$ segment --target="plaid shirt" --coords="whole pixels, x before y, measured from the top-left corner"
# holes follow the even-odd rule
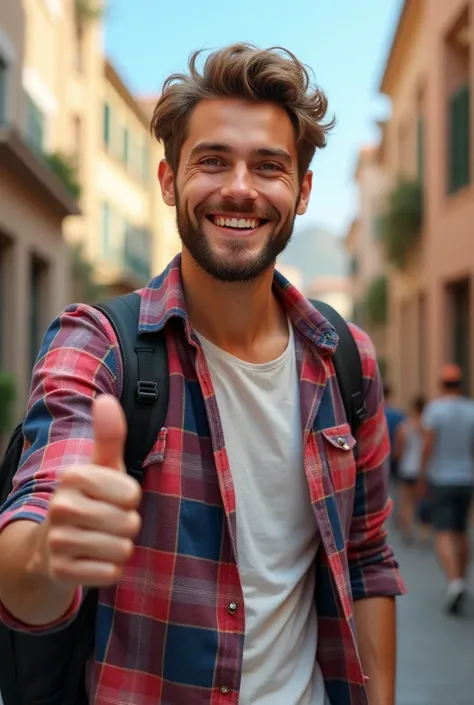
[[[143,290],[139,326],[141,332],[165,331],[170,371],[170,400],[166,420],[145,463],[147,469],[141,508],[142,526],[133,555],[118,586],[100,590],[95,655],[89,672],[92,703],[158,705],[238,705],[245,631],[243,596],[236,558],[235,494],[217,404],[204,354],[187,318],[178,257]],[[361,353],[368,416],[359,431],[356,445],[345,417],[331,356],[338,342],[334,329],[295,288],[276,272],[274,286],[294,326],[300,394],[305,473],[322,542],[317,558],[316,605],[319,626],[318,658],[332,705],[366,705],[365,681],[356,645],[352,608],[353,599],[404,593],[404,589],[391,549],[387,546],[384,525],[391,508],[387,493],[387,458],[389,449],[380,382],[372,343],[358,328],[352,328]],[[101,393],[121,394],[123,372],[116,335],[101,313],[85,305],[73,305],[63,312],[47,331],[33,374],[32,387],[24,428],[25,446],[13,491],[0,513],[0,529],[17,518],[42,522],[62,468],[71,463],[88,463],[92,449],[91,401]],[[70,610],[53,628],[73,618],[81,602],[80,590]],[[2,608],[1,617],[7,624],[22,629],[34,630],[18,623]]]

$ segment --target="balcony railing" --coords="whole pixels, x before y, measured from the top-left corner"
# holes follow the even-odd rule
[[[121,241],[111,245],[101,263],[101,280],[106,285],[119,284],[124,285],[128,288],[138,288],[147,284],[151,277],[152,237],[151,231],[145,228],[140,228],[128,226]]]

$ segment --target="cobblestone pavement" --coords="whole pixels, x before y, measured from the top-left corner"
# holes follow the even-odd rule
[[[402,546],[397,536],[392,536],[391,541],[395,548],[408,591],[407,595],[398,600],[398,664],[397,705],[474,705],[474,570],[471,574],[470,587],[470,599],[466,607],[466,615],[462,617],[452,617],[445,614],[442,609],[444,582],[432,550],[415,545],[408,547]]]

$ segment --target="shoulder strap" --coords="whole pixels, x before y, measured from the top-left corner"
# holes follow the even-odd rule
[[[141,298],[137,292],[132,293],[110,299],[94,306],[107,317],[113,327],[118,339],[122,355],[124,376],[121,402],[127,419],[128,433],[125,451],[125,462],[128,472],[142,484],[144,479],[143,462],[150,451],[165,420],[168,403],[169,390],[168,361],[165,341],[163,333],[144,335],[138,334],[138,323]]]
[[[333,356],[333,361],[347,419],[351,427],[352,433],[355,436],[361,423],[365,417],[366,411],[363,389],[363,376],[360,356],[358,348],[350,329],[347,323],[341,315],[327,303],[319,301],[311,300],[312,305],[333,325],[339,337],[339,344]]]

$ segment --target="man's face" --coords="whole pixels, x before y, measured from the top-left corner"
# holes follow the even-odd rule
[[[178,228],[183,245],[200,267],[215,279],[228,282],[252,281],[270,267],[287,244],[292,234],[295,216],[306,211],[311,188],[311,172],[306,174],[301,185],[298,180],[297,151],[293,126],[286,112],[274,104],[249,102],[237,99],[210,99],[199,102],[189,120],[187,138],[182,146],[178,171],[174,176],[167,162],[160,163],[159,175],[165,202],[169,205],[176,205]]]

